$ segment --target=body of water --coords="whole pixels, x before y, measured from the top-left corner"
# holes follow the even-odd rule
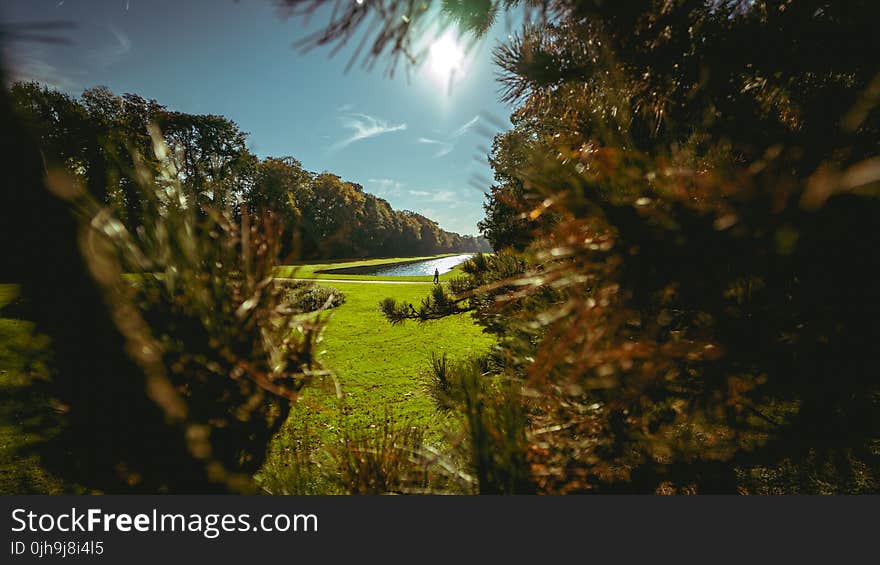
[[[357,267],[356,274],[387,277],[404,276],[433,276],[435,269],[441,274],[449,272],[457,265],[471,258],[474,254],[468,253],[440,258],[393,265],[377,265],[373,267]],[[337,273],[341,274],[354,272],[351,268],[325,271],[327,273]]]

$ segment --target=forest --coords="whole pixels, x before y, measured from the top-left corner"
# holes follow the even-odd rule
[[[11,84],[10,97],[13,109],[36,136],[41,147],[88,187],[95,200],[110,205],[127,229],[135,229],[142,221],[144,197],[130,178],[137,166],[143,174],[158,176],[160,166],[168,165],[175,171],[188,198],[197,205],[230,212],[238,220],[243,206],[251,213],[275,214],[284,224],[282,257],[296,256],[299,260],[428,255],[441,253],[491,251],[484,238],[456,234],[441,229],[435,221],[415,212],[393,210],[388,202],[365,191],[361,185],[345,181],[330,172],[314,173],[304,170],[300,162],[291,156],[260,159],[247,148],[247,135],[231,120],[219,115],[194,115],[172,111],[152,100],[133,94],[116,95],[104,86],[87,89],[78,99],[32,82]],[[158,129],[168,149],[167,163],[160,163],[152,152],[151,127]]]
[[[490,49],[501,100],[511,108],[510,127],[494,136],[486,158],[495,178],[486,183],[482,237],[458,236],[419,214],[400,210],[331,173],[309,173],[293,157],[259,159],[246,149],[246,136],[226,117],[177,113],[134,95],[93,88],[77,99],[32,83],[15,83],[0,95],[5,190],[0,208],[6,253],[0,278],[21,290],[1,315],[30,322],[52,355],[35,357],[13,398],[45,397],[44,407],[16,424],[43,436],[33,447],[47,471],[89,492],[360,494],[864,494],[880,492],[880,369],[875,352],[880,295],[872,274],[880,270],[880,42],[875,30],[880,4],[872,0],[632,0],[445,0],[436,5],[405,0],[334,2],[281,0],[285,18],[322,22],[298,47],[331,52],[354,43],[352,62],[389,75],[425,62],[419,39],[449,28],[477,42],[505,20],[522,24]],[[325,294],[307,299],[288,284],[297,262],[438,254],[474,251],[474,256],[435,282],[412,280],[413,286],[314,279]]]

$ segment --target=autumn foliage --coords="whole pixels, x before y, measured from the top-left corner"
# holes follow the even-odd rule
[[[876,222],[880,219],[878,146],[880,69],[870,55],[878,46],[867,23],[879,14],[871,2],[559,2],[544,3],[539,17],[494,52],[506,99],[515,104],[512,130],[496,137],[490,159],[496,174],[481,227],[500,253],[454,285],[455,295],[504,341],[504,374],[525,381],[530,473],[541,492],[873,492],[878,488],[878,368],[871,352],[880,298],[870,274],[878,269]],[[500,276],[497,266],[518,259],[525,265],[521,273]]]

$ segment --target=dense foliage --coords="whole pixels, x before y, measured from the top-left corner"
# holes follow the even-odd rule
[[[490,157],[495,173],[481,227],[497,253],[473,257],[461,277],[434,287],[418,306],[386,299],[378,307],[395,324],[470,312],[500,341],[492,355],[459,364],[434,357],[430,389],[440,408],[460,412],[466,434],[460,458],[479,492],[856,493],[880,491],[880,386],[873,331],[880,298],[870,275],[880,269],[876,226],[880,217],[880,72],[875,24],[880,7],[870,0],[637,0],[626,2],[559,0],[445,0],[441,17],[478,37],[506,10],[525,10],[524,29],[494,50],[505,100],[514,105],[512,130],[495,137]],[[293,394],[317,371],[311,349],[321,320],[306,311],[331,307],[335,297],[286,290],[270,280],[275,252],[327,257],[479,250],[478,241],[457,240],[417,214],[400,212],[334,175],[308,173],[293,158],[258,160],[245,149],[243,133],[224,117],[179,115],[138,97],[94,89],[78,100],[31,85],[16,85],[2,101],[3,151],[19,165],[4,170],[3,240],[17,242],[1,273],[21,281],[31,317],[54,341],[52,391],[65,431],[46,463],[101,491],[246,491]],[[418,60],[411,35],[430,26],[434,11],[411,0],[340,1],[326,30],[305,39],[304,46],[344,43],[364,30],[365,60]],[[346,439],[339,465],[350,492],[401,492],[406,466],[395,448],[422,449],[420,432],[389,426],[380,436]],[[295,15],[317,10],[322,2],[287,0]],[[123,283],[122,268],[137,275]]]
[[[534,483],[545,492],[870,492],[878,490],[880,414],[878,367],[872,353],[880,296],[868,273],[877,271],[880,170],[880,67],[871,55],[879,46],[870,25],[880,14],[874,1],[645,1],[619,3],[560,1],[540,3],[539,17],[495,52],[505,99],[515,104],[514,129],[495,138],[491,159],[496,175],[482,228],[500,254],[451,286],[452,296],[430,296],[417,312],[385,304],[390,319],[426,319],[470,308],[505,340],[504,372],[529,384],[529,467]],[[458,3],[490,18],[517,2]],[[522,274],[506,276],[494,265],[523,260]]]
[[[35,321],[37,329],[51,338],[53,359],[47,380],[33,384],[55,409],[35,415],[28,430],[41,435],[51,423],[60,431],[35,446],[46,468],[70,485],[101,492],[251,492],[257,488],[251,479],[266,457],[266,445],[284,422],[301,387],[322,370],[314,360],[314,345],[323,323],[321,312],[345,303],[341,292],[302,283],[273,282],[274,268],[285,258],[429,254],[485,248],[485,240],[451,233],[418,213],[394,211],[388,203],[329,173],[310,174],[293,158],[259,160],[246,149],[246,135],[226,117],[182,114],[132,94],[117,96],[105,88],[89,89],[78,99],[33,83],[15,83],[4,94],[2,105],[4,151],[17,166],[7,168],[3,205],[3,240],[17,242],[4,259],[1,279],[22,284],[19,316]]]
[[[259,159],[246,148],[247,137],[232,120],[216,115],[193,115],[169,110],[155,101],[132,94],[116,95],[103,86],[86,90],[79,99],[32,83],[15,83],[11,88],[12,101],[23,121],[37,133],[41,147],[77,176],[78,180],[89,187],[94,198],[111,204],[131,232],[144,224],[143,195],[137,188],[135,173],[158,179],[163,173],[162,183],[180,182],[185,196],[199,206],[228,211],[236,219],[245,205],[254,216],[270,211],[283,223],[282,255],[300,259],[427,255],[450,252],[488,251],[486,239],[444,231],[437,223],[416,212],[393,210],[387,201],[364,191],[361,186],[326,172],[318,174],[307,172],[293,157]],[[150,126],[160,131],[168,151],[160,157],[153,154]]]
[[[282,286],[285,296],[285,305],[290,309],[291,313],[300,313],[315,312],[337,307],[343,305],[346,300],[345,294],[336,288],[327,286],[318,286],[308,281],[288,281],[280,282],[276,281],[276,285]]]
[[[280,226],[270,213],[252,220],[246,214],[238,221],[222,209],[200,200],[167,160],[168,147],[156,128],[137,130],[141,138],[103,137],[93,121],[59,121],[45,128],[4,90],[0,96],[3,153],[9,157],[0,207],[3,242],[15,242],[5,253],[0,278],[20,283],[23,301],[17,314],[36,323],[37,330],[51,338],[51,369],[44,380],[31,383],[31,394],[47,399],[41,411],[21,424],[42,441],[34,444],[43,466],[71,487],[97,492],[251,492],[257,489],[251,478],[265,457],[266,445],[289,411],[289,401],[318,369],[312,349],[323,320],[291,311],[288,299],[272,281],[279,245]],[[209,194],[221,199],[229,171],[199,181]],[[128,228],[116,215],[137,212],[138,224]],[[102,198],[128,198],[115,211]],[[80,151],[65,136],[78,134]],[[47,120],[60,118],[55,110],[42,114]],[[125,130],[110,129],[105,133],[124,137]],[[50,424],[58,433],[43,435]],[[64,96],[42,91],[62,102]],[[107,100],[97,95],[87,100]]]

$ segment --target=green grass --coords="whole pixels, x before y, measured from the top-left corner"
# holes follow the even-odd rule
[[[412,322],[392,327],[378,311],[378,302],[388,296],[417,305],[431,290],[430,277],[398,277],[388,280],[408,280],[427,284],[364,284],[356,282],[326,283],[346,293],[346,304],[331,311],[319,350],[322,364],[335,372],[335,378],[325,377],[308,386],[292,410],[289,419],[271,447],[268,461],[258,477],[270,492],[333,492],[335,486],[323,479],[303,482],[296,465],[332,465],[332,452],[341,440],[343,430],[355,435],[381,428],[388,419],[397,424],[424,428],[426,440],[437,447],[461,426],[451,413],[437,410],[428,390],[431,353],[446,354],[453,360],[486,353],[494,345],[494,338],[484,333],[468,314],[420,323]],[[0,411],[0,494],[82,492],[74,485],[68,485],[42,468],[39,457],[30,448],[57,431],[55,426],[45,424],[52,420],[47,398],[33,393],[28,385],[45,375],[45,363],[50,350],[48,339],[35,333],[32,323],[23,320],[0,318],[0,393],[4,397]],[[401,259],[389,259],[297,266],[296,277],[318,276],[313,272],[326,268],[395,262]],[[0,309],[18,295],[16,285],[0,285]],[[381,280],[363,275],[339,275],[354,280]],[[291,276],[290,267],[283,267],[279,275]],[[442,276],[447,280],[455,271]]]
[[[484,353],[493,345],[493,338],[483,333],[468,314],[422,323],[414,322],[393,326],[384,319],[378,308],[379,301],[388,296],[416,304],[427,295],[430,285],[369,285],[353,283],[336,283],[332,285],[347,294],[347,303],[335,310],[324,336],[324,364],[338,372],[348,401],[359,405],[358,418],[380,417],[384,406],[392,405],[399,414],[417,417],[429,424],[434,414],[433,405],[424,390],[425,377],[429,369],[431,352],[446,353],[453,359]]]
[[[323,273],[317,272],[327,270],[366,266],[375,266],[395,263],[420,261],[440,258],[455,255],[455,253],[430,256],[350,260],[344,260],[322,263],[297,264],[287,265],[278,268],[277,276],[283,278],[304,278],[342,280],[370,280],[375,281],[380,280],[414,282],[432,282],[433,276],[403,276],[381,277],[366,275]],[[440,280],[444,281],[462,274],[461,265],[457,265],[453,270],[440,276]]]
[[[43,469],[38,455],[32,448],[58,430],[46,397],[34,391],[30,386],[35,380],[45,378],[49,344],[48,337],[36,333],[31,322],[7,318],[0,318],[0,414],[0,494],[60,494],[80,491],[76,487],[66,484]],[[0,309],[17,297],[18,290],[16,285],[0,284]]]
[[[333,378],[324,378],[324,386],[309,387],[291,412],[289,420],[279,435],[260,478],[271,492],[317,492],[327,485],[297,485],[295,460],[303,450],[333,450],[344,430],[356,433],[381,427],[387,417],[398,423],[425,428],[427,442],[438,445],[458,429],[459,423],[453,415],[437,410],[428,390],[431,353],[446,353],[452,361],[486,353],[495,343],[494,338],[484,333],[468,314],[420,323],[414,322],[393,326],[384,319],[378,308],[379,301],[388,296],[417,305],[430,289],[430,284],[418,285],[331,283],[346,294],[346,303],[333,311],[324,335],[322,363],[335,372],[342,398],[338,398]],[[325,452],[317,461],[329,466],[329,458]]]

